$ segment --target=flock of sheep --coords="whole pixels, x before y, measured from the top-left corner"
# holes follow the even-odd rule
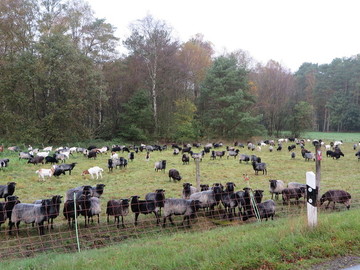
[[[223,218],[233,220],[235,216],[244,221],[252,217],[263,219],[274,218],[276,207],[273,195],[276,201],[281,194],[284,204],[289,204],[292,198],[298,203],[300,198],[306,198],[306,185],[300,183],[292,182],[287,185],[281,180],[269,180],[269,190],[272,195],[272,199],[262,202],[263,190],[254,190],[247,188],[235,192],[236,183],[228,182],[224,186],[220,183],[214,183],[211,187],[207,185],[201,185],[200,190],[187,183],[183,183],[182,198],[165,198],[165,190],[159,189],[146,195],[144,200],[140,200],[138,196],[108,201],[106,209],[107,219],[109,223],[109,216],[113,216],[118,227],[122,217],[122,227],[126,227],[123,218],[133,211],[135,218],[134,223],[136,227],[140,214],[155,214],[156,223],[160,225],[160,217],[163,217],[162,224],[165,228],[167,219],[174,225],[172,215],[183,215],[183,223],[190,225],[190,220],[200,209],[209,210],[209,215],[214,216],[216,210],[220,211],[217,206],[221,205]],[[36,224],[40,235],[44,234],[44,222],[48,221],[53,229],[53,220],[59,216],[61,211],[67,220],[69,228],[73,227],[74,221],[79,215],[84,216],[85,228],[94,216],[98,217],[101,212],[101,198],[105,188],[105,184],[79,186],[67,191],[64,200],[62,212],[60,208],[63,196],[57,194],[50,199],[38,200],[32,203],[21,203],[15,193],[16,182],[10,182],[5,185],[0,185],[0,197],[6,200],[0,203],[0,225],[9,219],[9,234],[11,234],[14,226],[19,230],[20,222]],[[58,162],[64,162],[77,152],[83,154],[87,159],[94,158],[99,154],[112,150],[107,165],[110,172],[114,167],[126,168],[128,160],[118,155],[120,151],[129,153],[128,159],[132,161],[139,152],[146,152],[145,160],[149,161],[151,151],[161,151],[166,150],[168,146],[150,145],[143,145],[130,147],[114,145],[111,149],[107,147],[98,148],[94,146],[87,148],[57,148],[54,155],[49,155],[52,149],[46,148],[41,151],[31,149],[27,152],[20,152],[19,159],[27,159],[29,163],[35,164],[52,163],[51,169],[40,169],[36,170],[40,180],[45,180],[45,177],[59,176],[67,171],[71,173],[77,163],[66,164]],[[257,144],[249,143],[245,145],[236,142],[233,147],[227,147],[225,152],[215,149],[224,146],[220,143],[208,144],[201,148],[200,144],[187,145],[181,146],[173,143],[172,147],[174,156],[182,154],[182,164],[189,164],[191,158],[202,160],[207,154],[212,159],[225,157],[230,158],[239,158],[239,162],[251,162],[255,175],[260,171],[267,174],[267,165],[258,156],[241,154],[239,148],[246,148],[260,151],[261,147],[268,146],[271,153],[275,148],[275,142],[271,139]],[[320,205],[328,201],[327,208],[330,203],[344,203],[349,210],[352,195],[343,190],[329,190],[320,197]],[[310,151],[305,149],[305,142],[289,139],[295,143],[288,147],[291,158],[295,158],[294,148],[301,147],[301,153],[306,160],[311,160],[315,158]],[[325,146],[330,156],[337,159],[344,155],[340,149],[341,142],[336,142],[329,147]],[[102,178],[103,168],[96,166],[82,172],[82,176],[89,175],[93,178]],[[169,178],[175,181],[182,180],[179,170],[169,169]],[[159,171],[166,170],[166,160],[162,160],[155,163],[154,170]],[[4,158],[0,160],[1,167],[9,166],[10,159]],[[277,151],[281,151],[283,143],[288,141],[284,139],[277,142]],[[313,145],[324,144],[320,141],[312,141]],[[16,152],[21,149],[8,149]],[[355,154],[360,158],[360,151]],[[355,151],[357,145],[353,145]],[[197,152],[192,151],[196,148]]]

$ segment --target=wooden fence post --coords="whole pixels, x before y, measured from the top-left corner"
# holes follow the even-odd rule
[[[198,191],[202,190],[200,188],[200,162],[199,158],[195,158],[196,168],[196,184]]]

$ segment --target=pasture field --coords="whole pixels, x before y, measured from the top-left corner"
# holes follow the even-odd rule
[[[195,163],[191,160],[190,165],[183,165],[181,161],[181,154],[174,156],[170,144],[168,150],[160,152],[156,151],[150,154],[150,161],[145,160],[146,152],[136,154],[134,162],[129,162],[127,169],[116,169],[112,172],[108,172],[107,167],[108,154],[99,155],[95,160],[86,158],[81,154],[74,154],[66,163],[78,162],[71,174],[48,179],[44,182],[39,181],[35,171],[40,168],[50,168],[52,165],[33,165],[18,159],[18,154],[7,151],[0,153],[0,158],[10,158],[9,166],[0,170],[0,185],[12,181],[17,182],[16,194],[22,202],[32,202],[37,199],[46,198],[57,194],[65,196],[65,192],[71,188],[83,185],[95,185],[100,182],[106,185],[102,199],[102,213],[100,217],[100,225],[94,223],[88,228],[84,228],[83,218],[79,216],[80,243],[82,250],[102,247],[123,242],[129,245],[134,238],[154,238],[167,234],[201,231],[216,230],[223,226],[237,225],[234,230],[245,228],[256,221],[243,222],[237,219],[230,221],[223,219],[221,215],[212,219],[201,211],[190,229],[179,226],[163,229],[156,225],[153,215],[139,215],[139,226],[133,227],[134,217],[132,213],[125,217],[126,229],[117,229],[111,220],[110,224],[106,224],[106,202],[110,199],[128,198],[133,195],[138,195],[144,198],[145,194],[159,188],[166,189],[166,198],[175,197],[181,197],[182,186],[183,182],[191,182],[195,187]],[[268,146],[262,147],[261,151],[251,151],[246,148],[240,148],[240,153],[259,155],[268,165],[268,175],[255,175],[251,165],[244,163],[240,164],[238,158],[226,158],[210,160],[210,154],[206,155],[200,164],[201,178],[201,183],[208,184],[219,182],[223,184],[230,181],[236,183],[236,190],[240,190],[244,187],[249,186],[254,189],[265,189],[264,200],[269,199],[270,195],[268,191],[269,179],[282,179],[285,183],[294,182],[305,183],[305,172],[310,171],[315,171],[315,161],[306,162],[301,156],[299,145],[295,150],[296,158],[292,160],[286,147],[292,143],[284,143],[282,151],[269,152]],[[35,228],[22,224],[19,237],[8,236],[2,224],[0,255],[0,260],[5,260],[12,257],[25,257],[37,255],[38,252],[71,252],[76,251],[76,240],[74,230],[68,228],[62,214],[55,221],[55,228],[51,233],[47,232],[45,236],[39,237]],[[326,157],[324,150],[321,166],[321,194],[330,189],[343,189],[352,194],[352,206],[350,211],[345,211],[344,205],[337,205],[335,212],[340,211],[359,217],[360,199],[360,163],[355,156],[353,148],[353,142],[346,142],[340,147],[346,156],[336,160]],[[276,219],[291,216],[302,216],[306,210],[303,204],[298,205],[284,206],[279,199],[277,203],[277,210]],[[82,171],[93,166],[99,166],[104,169],[103,178],[98,180],[81,176]],[[179,170],[183,179],[179,182],[169,181],[168,172],[172,167]],[[167,160],[167,167],[165,172],[154,172],[154,161]],[[314,153],[313,144],[307,143],[306,148]],[[325,215],[334,211],[321,208],[321,212]],[[272,221],[268,221],[265,226],[270,227],[274,226]],[[181,216],[174,219],[177,224],[181,223]],[[250,177],[249,181],[244,180],[244,173]],[[127,152],[118,154],[127,158]],[[178,237],[186,237],[191,234],[186,234]],[[225,145],[224,147],[216,150],[225,150]],[[104,146],[98,143],[98,147]],[[240,243],[238,248],[242,248]]]

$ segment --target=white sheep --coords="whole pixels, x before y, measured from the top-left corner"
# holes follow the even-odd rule
[[[41,177],[44,182],[45,180],[45,176],[49,177],[50,178],[52,177],[54,170],[53,168],[49,169],[40,169],[35,172],[37,175],[38,173],[39,179],[40,182]]]
[[[97,166],[93,167],[92,167],[87,170],[83,171],[82,176],[85,176],[86,174],[90,174],[92,178],[93,179],[94,179],[94,175],[96,175],[96,179],[98,179],[100,174],[100,178],[102,178],[102,175],[103,169]]]
[[[43,150],[43,151],[48,152],[52,151],[53,146],[52,148],[52,146],[47,146],[49,147],[45,147]]]
[[[35,155],[40,156],[41,156],[45,158],[46,157],[49,155],[49,152],[39,152]]]

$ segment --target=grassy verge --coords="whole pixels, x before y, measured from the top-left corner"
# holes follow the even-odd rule
[[[186,233],[179,233],[127,241],[122,244],[106,248],[71,254],[60,254],[50,253],[33,258],[1,263],[0,269],[121,269],[306,269],[311,265],[335,257],[349,255],[360,256],[360,209],[329,214],[320,214],[319,225],[316,229],[311,230],[307,228],[305,216],[281,219],[260,223],[254,223],[243,226],[234,226],[214,229],[210,231]]]

